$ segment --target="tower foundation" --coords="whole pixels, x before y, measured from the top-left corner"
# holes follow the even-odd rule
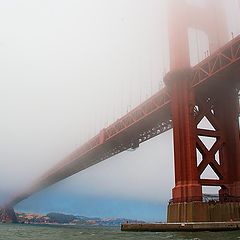
[[[225,222],[240,221],[240,202],[222,202],[224,203],[218,202],[185,202],[183,203],[169,203],[168,207],[167,220],[168,223],[172,223],[203,222]]]

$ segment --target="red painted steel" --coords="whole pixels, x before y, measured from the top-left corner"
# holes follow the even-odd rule
[[[188,3],[184,0],[169,0],[169,25],[168,29],[169,33],[170,57],[170,69],[173,70],[182,69],[190,66],[189,42],[188,35],[188,29],[191,28],[199,29],[207,34],[209,39],[209,48],[210,54],[214,52],[228,42],[228,34],[224,12],[223,7],[220,3],[221,0],[216,0],[206,1],[206,7],[199,7],[192,5]]]
[[[192,69],[188,69],[184,70],[178,70],[170,72],[165,78],[165,82],[168,86],[172,94],[171,108],[173,124],[174,144],[174,155],[175,177],[175,186],[172,192],[173,198],[173,202],[182,202],[201,201],[202,195],[202,189],[199,181],[196,160],[196,147],[195,134],[194,115],[192,111],[193,107],[195,106],[194,93],[191,89],[191,83]]]
[[[174,11],[174,17],[171,17],[169,30],[170,36],[170,43],[171,71],[165,79],[172,96],[171,107],[174,137],[175,186],[173,190],[173,202],[189,202],[202,200],[202,185],[214,185],[221,186],[221,195],[228,194],[239,197],[239,172],[237,164],[239,161],[239,128],[237,119],[238,115],[238,108],[237,87],[239,81],[237,74],[240,56],[239,50],[240,46],[240,38],[238,37],[231,41],[220,49],[216,51],[227,39],[227,30],[222,7],[219,1],[207,1],[206,8],[192,7],[184,1],[170,1],[171,7]],[[210,47],[210,53],[215,53],[200,63],[192,69],[187,70],[190,65],[190,60],[188,42],[188,27],[195,27],[200,29],[208,35]],[[201,175],[209,165],[220,179],[201,179]],[[199,129],[198,124],[205,116],[215,129],[213,130]],[[216,143],[209,149],[200,139],[201,137],[214,138]],[[201,163],[197,165],[197,160],[196,148],[201,153],[202,159]],[[230,108],[226,106],[224,98],[220,98],[225,94],[228,98]],[[219,153],[220,163],[216,161],[215,153]],[[222,27],[220,33],[216,26]],[[219,109],[224,106],[227,109]]]
[[[240,57],[240,36],[237,36],[236,38],[229,42],[223,47],[221,48],[212,55],[204,60],[194,67],[194,69],[192,81],[192,87],[196,87],[201,84],[212,79],[214,79],[224,77],[223,72],[228,68],[228,72],[233,72],[233,71],[237,72],[234,74],[238,74],[239,68],[234,65],[239,65]],[[227,73],[225,72],[224,72],[225,75]]]
[[[196,103],[195,119],[196,133],[196,146],[202,156],[202,160],[198,166],[198,174],[200,185],[221,186],[222,190],[219,192],[222,193],[237,197],[240,196],[239,186],[240,170],[239,172],[240,151],[238,115],[239,102],[238,101],[238,92],[234,81],[230,85],[228,80],[226,80],[218,85],[218,90],[209,88],[210,89],[205,90],[205,94],[202,93],[197,96]],[[201,176],[207,166],[211,166],[217,177],[217,179],[202,179]],[[204,116],[212,126],[212,130],[201,129],[198,125]],[[211,147],[207,147],[201,139],[201,137],[207,137],[213,139],[214,143]],[[217,155],[219,155],[219,159],[217,159]]]

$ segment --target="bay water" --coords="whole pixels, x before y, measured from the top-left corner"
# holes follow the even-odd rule
[[[121,232],[120,227],[97,227],[93,226],[89,227],[76,226],[48,225],[36,225],[14,224],[0,224],[0,240],[129,240],[172,240],[224,240],[240,240],[240,231],[226,232],[211,232],[185,233],[181,232],[175,233],[168,232],[162,233],[138,232]]]

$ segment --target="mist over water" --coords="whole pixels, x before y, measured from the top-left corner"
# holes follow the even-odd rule
[[[12,196],[23,190],[50,168],[79,146],[113,122],[147,99],[163,87],[163,77],[169,70],[169,53],[167,11],[167,0],[81,0],[60,1],[2,0],[0,4],[0,107],[1,111],[0,130],[0,205]],[[42,199],[52,199],[51,203],[60,207],[55,211],[84,213],[87,207],[86,215],[121,216],[125,214],[124,207],[134,208],[132,202],[139,202],[131,217],[136,217],[135,212],[139,211],[138,218],[162,220],[163,216],[161,204],[166,204],[171,197],[171,190],[174,184],[172,130],[141,145],[139,149],[122,153],[67,179],[43,193]],[[194,28],[188,30],[191,64],[195,65],[206,57],[209,50],[208,38],[205,33]],[[240,33],[240,8],[238,0],[222,0],[226,15],[228,30],[228,41]],[[36,201],[37,195],[18,205],[17,209],[45,212],[48,206],[48,201]],[[71,208],[65,202],[66,198],[53,198],[58,191],[76,203],[80,199],[95,199],[93,207],[87,205]],[[204,7],[207,0],[187,0],[190,5]],[[98,211],[97,200],[106,202],[104,211]],[[141,206],[152,205],[148,213],[140,213]],[[118,199],[120,207],[114,204],[114,199]],[[159,219],[155,218],[159,211]],[[208,177],[213,173],[207,172]],[[117,207],[119,211],[112,211]]]

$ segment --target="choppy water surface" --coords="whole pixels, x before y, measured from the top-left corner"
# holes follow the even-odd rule
[[[143,240],[152,240],[159,239],[157,240],[165,239],[172,240],[170,239],[179,240],[225,240],[240,239],[240,231],[228,232],[221,232],[213,233],[209,232],[195,233],[139,233],[121,232],[120,228],[112,227],[89,227],[67,226],[58,226],[16,225],[8,225],[0,224],[0,240],[78,240],[96,240],[116,240],[120,239]]]

